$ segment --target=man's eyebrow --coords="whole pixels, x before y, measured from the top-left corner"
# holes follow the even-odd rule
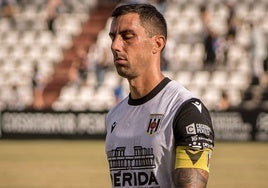
[[[132,30],[128,30],[130,29],[126,30],[123,30],[119,32],[120,35],[125,34],[134,33],[132,34],[136,33]],[[110,37],[117,35],[113,32],[109,32],[109,36],[112,36]]]
[[[123,34],[136,33],[132,30],[127,29],[129,30],[124,30],[118,33]]]

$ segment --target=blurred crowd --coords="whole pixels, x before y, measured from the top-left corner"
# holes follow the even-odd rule
[[[241,1],[231,0],[156,0],[138,0],[123,0],[118,3],[141,2],[148,2],[154,4],[166,17],[168,24],[168,42],[165,48],[162,64],[162,69],[174,79],[183,71],[191,72],[192,76],[197,72],[204,71],[208,72],[210,77],[217,71],[224,71],[231,75],[234,72],[241,73],[245,73],[245,79],[249,79],[248,87],[241,88],[239,91],[243,101],[243,94],[252,84],[267,90],[268,80],[268,23],[267,19],[268,13],[268,2],[265,0],[245,0]],[[113,95],[110,104],[96,109],[109,108],[121,100],[128,92],[125,81],[114,76],[111,72],[114,72],[113,61],[110,50],[110,41],[108,33],[111,19],[108,19],[105,28],[98,33],[96,43],[88,49],[79,46],[75,48],[76,57],[71,64],[68,75],[70,81],[63,89],[61,95],[54,105],[55,109],[62,110],[67,107],[63,104],[64,92],[68,91],[70,96],[70,88],[82,89],[86,87],[88,93],[101,94],[98,96],[106,96],[99,93],[103,90],[106,95]],[[62,0],[48,0],[42,9],[45,16],[46,30],[50,31],[53,35],[57,36],[57,29],[56,25],[60,18],[60,16],[66,9],[66,3],[71,4],[70,2]],[[17,23],[15,17],[16,13],[24,6],[26,7],[32,1],[28,0],[0,0],[1,9],[0,13],[1,19],[5,18],[9,19],[11,27],[16,28]],[[42,93],[50,77],[42,74],[42,71],[38,70],[38,66],[33,66],[32,81],[34,108],[42,108],[43,104]],[[214,110],[227,110],[231,105],[229,88],[220,88],[219,96],[216,101],[217,103],[210,108]],[[6,105],[0,94],[0,100],[3,108],[15,108],[16,105]],[[11,90],[17,90],[18,86],[14,85]],[[68,11],[68,15],[72,17],[72,11]],[[89,100],[94,100],[89,95]],[[108,103],[105,99],[102,103]],[[23,106],[21,106],[17,109],[23,109]],[[78,100],[73,98],[67,100]],[[14,104],[18,103],[13,100]]]

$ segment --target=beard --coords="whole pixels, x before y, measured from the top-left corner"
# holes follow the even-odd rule
[[[115,64],[116,69],[118,74],[119,75],[124,78],[128,79],[132,79],[136,77],[136,75],[137,75],[135,71],[132,70],[130,66],[126,65],[121,65]]]

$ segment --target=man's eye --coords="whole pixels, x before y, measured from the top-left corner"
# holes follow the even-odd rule
[[[133,38],[134,35],[132,34],[127,34],[122,36],[124,40],[127,40]]]

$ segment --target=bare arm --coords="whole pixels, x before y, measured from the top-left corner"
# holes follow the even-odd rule
[[[206,188],[207,183],[209,175],[210,174],[206,171],[201,169],[189,168],[179,168],[175,170],[175,174],[174,175],[176,188]]]

